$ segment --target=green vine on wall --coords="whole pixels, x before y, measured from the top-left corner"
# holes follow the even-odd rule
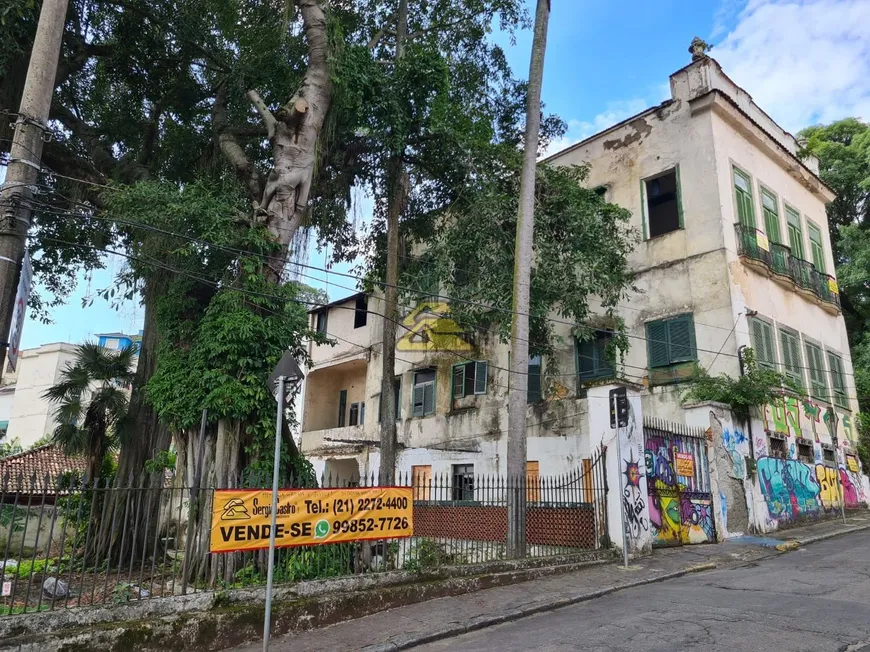
[[[760,409],[780,398],[784,390],[802,394],[802,390],[794,386],[790,380],[780,372],[758,365],[754,352],[750,347],[743,351],[744,374],[737,378],[724,374],[713,376],[701,367],[696,365],[691,387],[682,397],[682,403],[717,402],[727,404],[738,421],[747,422],[754,408]]]

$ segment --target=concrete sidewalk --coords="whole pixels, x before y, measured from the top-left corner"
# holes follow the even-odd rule
[[[633,560],[628,571],[609,563],[590,567],[582,571],[405,606],[323,628],[276,638],[269,648],[275,652],[347,651],[362,650],[369,652],[405,649],[602,596],[620,590],[714,568],[735,567],[829,537],[870,528],[870,514],[862,513],[849,517],[847,525],[838,519],[781,531],[773,537],[743,537],[720,544],[693,546],[657,550],[650,556]],[[262,649],[262,641],[251,645],[233,648],[233,652],[254,652]]]

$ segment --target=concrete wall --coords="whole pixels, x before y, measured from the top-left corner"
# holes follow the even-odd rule
[[[328,306],[327,332],[335,341],[334,346],[315,346],[309,343],[309,353],[312,359],[312,368],[327,361],[335,361],[346,357],[354,357],[372,345],[372,324],[378,320],[375,315],[369,313],[366,325],[358,328],[354,328],[355,296],[343,301],[334,302]],[[310,324],[312,328],[316,327],[317,314],[313,312],[310,316]]]
[[[44,345],[38,348],[22,351],[19,361],[19,370],[7,435],[9,440],[17,438],[25,449],[53,430],[56,424],[52,414],[54,409],[41,395],[56,382],[65,365],[73,359],[75,347],[69,344],[57,343]]]

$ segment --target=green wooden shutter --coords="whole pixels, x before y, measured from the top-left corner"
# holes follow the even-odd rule
[[[425,385],[416,385],[413,387],[412,398],[412,412],[413,416],[423,416],[424,413]]]
[[[401,380],[401,376],[394,379],[394,389],[395,411],[397,421],[400,417],[401,399],[401,389],[402,385]]]
[[[778,207],[776,197],[762,188],[762,206],[764,214],[766,232],[770,241],[776,243],[781,243],[778,211]]]
[[[669,362],[672,364],[680,362],[692,361],[696,359],[694,342],[693,323],[692,316],[685,315],[671,319],[667,322],[668,330],[669,352]]]
[[[788,225],[789,244],[792,256],[800,259],[804,259],[804,249],[800,213],[786,205],[786,214]]]
[[[827,400],[827,385],[825,379],[824,365],[820,348],[810,343],[806,343],[805,348],[807,356],[807,363],[810,387],[812,396],[818,399]]]
[[[347,401],[347,390],[340,390],[339,403],[338,427],[343,427],[345,424]]]
[[[528,373],[527,398],[529,403],[534,403],[542,400],[542,385],[541,378],[542,364],[540,356],[535,356],[529,359]]]
[[[835,354],[829,352],[828,357],[831,379],[833,397],[833,401],[840,406],[848,409],[848,396],[846,392],[842,361],[840,357]]]
[[[810,242],[811,255],[813,264],[820,273],[825,273],[825,268],[824,253],[821,232],[819,228],[813,223],[808,221],[808,234]]]
[[[748,177],[739,170],[734,168],[733,173],[737,211],[737,215],[739,223],[745,226],[751,227],[755,226],[754,214],[752,202],[751,182]]]
[[[662,367],[670,365],[670,358],[668,338],[668,327],[666,321],[656,321],[647,323],[647,334],[649,354],[649,364],[650,368]]]
[[[488,363],[484,361],[478,361],[474,363],[475,365],[475,375],[474,394],[485,394],[487,390],[488,374]]]
[[[423,415],[434,414],[435,413],[435,384],[434,383],[428,383],[423,386]]]
[[[770,333],[770,325],[758,319],[754,318],[750,320],[751,328],[751,337],[757,363],[761,366],[769,368],[775,366],[775,355],[773,355],[772,340],[772,336]]]
[[[803,387],[802,363],[798,341],[796,335],[784,330],[780,330],[780,336],[783,360],[783,369],[786,376],[799,388]]]
[[[589,340],[576,343],[578,359],[578,372],[581,379],[589,379],[594,378],[596,369],[595,360],[595,344],[594,340]]]
[[[607,356],[607,347],[611,338],[609,333],[598,331],[596,339],[594,349],[596,357],[596,370],[598,378],[605,378],[615,376],[615,371],[613,361]]]
[[[465,396],[465,376],[466,366],[465,362],[460,364],[455,364],[453,367],[452,398],[461,398]]]

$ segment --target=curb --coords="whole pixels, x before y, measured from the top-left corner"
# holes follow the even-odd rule
[[[384,643],[361,648],[359,652],[394,652],[445,639],[538,614],[605,596],[618,591],[677,578],[690,574],[715,569],[718,565],[712,561],[648,578],[607,587],[579,595],[492,616],[479,617],[434,631],[416,635],[409,635]]]
[[[806,545],[839,536],[870,529],[870,523],[861,525],[849,527],[844,529],[796,540],[801,545]]]

